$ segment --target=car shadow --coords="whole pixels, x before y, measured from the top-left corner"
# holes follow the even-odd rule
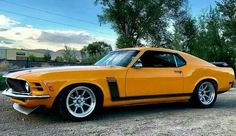
[[[140,105],[128,106],[116,107],[104,108],[98,115],[96,119],[97,120],[112,120],[110,119],[117,120],[127,118],[137,117],[142,116],[147,116],[153,114],[157,114],[171,112],[182,111],[187,110],[193,108],[191,104],[188,102],[176,102],[174,103],[166,103],[158,104]]]
[[[168,103],[156,104],[142,105],[122,106],[118,107],[114,107],[104,108],[99,111],[92,120],[95,121],[105,120],[118,119],[128,118],[138,116],[146,116],[150,114],[157,114],[161,112],[166,112],[171,111],[171,112],[184,110],[193,108],[189,102],[176,102],[174,103]],[[35,119],[40,121],[53,123],[54,121],[55,123],[62,122],[69,122],[71,121],[64,120],[59,114],[59,112],[50,110],[46,111],[44,110],[40,110],[38,111],[33,113],[28,116],[24,117],[28,120],[32,119],[35,120]]]
[[[200,110],[204,110],[203,108],[196,108],[192,106],[189,102],[177,102],[173,103],[154,104],[144,105],[126,106],[116,107],[104,108],[99,112],[97,114],[93,120],[92,118],[92,121],[96,121],[113,120],[117,120],[135,117],[139,117],[146,116],[154,114],[173,114],[177,112],[179,112],[184,113],[193,110],[195,110],[191,112],[193,112],[199,109]],[[39,118],[43,121],[52,123],[53,122],[57,123],[58,122],[70,122],[63,119],[59,114],[59,112],[45,111],[40,111],[29,116],[29,118]],[[211,109],[212,109],[219,110],[224,110],[235,109],[236,107],[236,99],[230,98],[226,99],[219,99]],[[210,110],[210,109],[206,109],[206,110]]]

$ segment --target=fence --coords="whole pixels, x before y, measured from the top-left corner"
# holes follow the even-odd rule
[[[26,68],[35,67],[50,66],[72,66],[83,65],[80,63],[81,64],[75,63],[59,62],[50,62],[38,61],[34,61],[20,60],[0,60],[0,64],[3,61],[7,62],[8,63],[12,66],[18,68]]]

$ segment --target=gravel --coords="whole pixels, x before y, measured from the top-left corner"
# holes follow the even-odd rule
[[[128,107],[108,108],[99,113],[94,120],[81,122],[72,122],[64,121],[60,116],[55,113],[43,112],[27,116],[15,111],[12,107],[12,105],[7,98],[0,95],[0,135],[36,135],[34,136],[43,135],[79,135],[83,136],[90,135],[100,135],[104,136],[111,135],[162,135],[166,136],[171,135],[179,135],[183,136],[196,135],[196,136],[203,135],[208,135],[213,136],[218,135],[227,136],[236,135],[236,89],[232,89],[231,91],[220,95],[218,95],[218,100],[213,108],[205,109],[192,108],[187,102],[177,103],[136,106]]]

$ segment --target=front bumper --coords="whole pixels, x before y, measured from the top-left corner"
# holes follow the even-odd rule
[[[48,95],[35,95],[29,94],[23,93],[25,94],[21,93],[17,93],[13,92],[14,91],[10,88],[5,90],[1,93],[4,95],[8,97],[19,99],[47,99],[51,97]]]
[[[13,108],[17,111],[26,115],[28,115],[32,113],[41,107],[39,106],[32,108],[26,108],[16,103],[14,103],[13,106]]]

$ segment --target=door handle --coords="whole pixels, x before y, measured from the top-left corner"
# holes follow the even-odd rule
[[[180,73],[181,75],[182,71],[180,70],[176,70],[173,72],[178,73]]]

